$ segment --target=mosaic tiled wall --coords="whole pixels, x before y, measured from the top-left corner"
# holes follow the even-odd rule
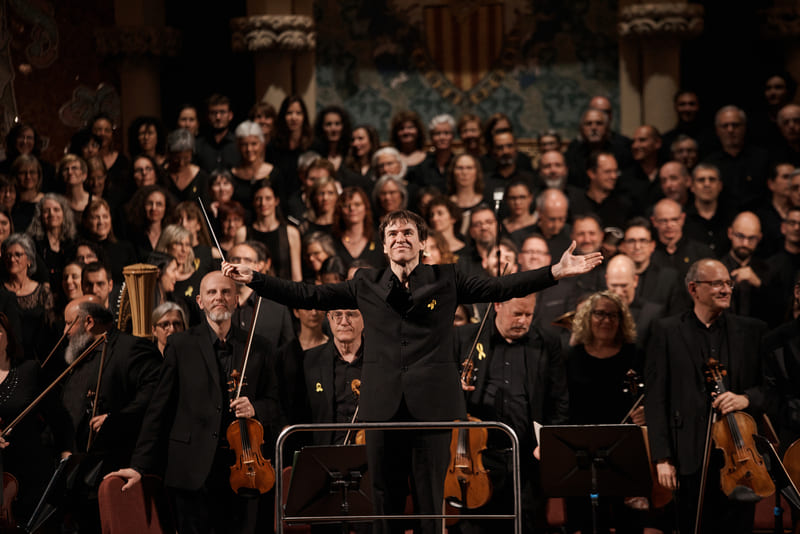
[[[446,112],[457,116],[468,110],[484,117],[501,110],[511,116],[519,137],[534,137],[543,129],[554,128],[567,138],[575,136],[580,113],[594,94],[606,94],[618,105],[618,61],[615,1],[585,0],[570,1],[538,0],[498,2],[471,0],[458,1],[322,0],[315,3],[318,37],[317,60],[317,107],[332,104],[343,105],[352,115],[355,123],[366,122],[378,125],[383,139],[387,138],[389,121],[395,111],[409,107],[420,113],[425,121],[438,113]],[[459,69],[441,65],[442,46],[472,62],[473,70],[485,67],[474,57],[490,55],[488,71],[476,84],[458,77]],[[502,28],[499,48],[495,45],[493,29]],[[486,19],[495,21],[499,17],[500,21],[487,30]]]

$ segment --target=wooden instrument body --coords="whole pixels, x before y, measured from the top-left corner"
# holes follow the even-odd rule
[[[261,452],[261,445],[264,441],[262,425],[256,420],[252,418],[239,418],[230,424],[226,432],[226,436],[229,444],[236,457],[236,462],[231,466],[230,479],[231,488],[238,493],[243,489],[257,491],[262,494],[268,492],[273,486],[275,482],[275,472],[270,460],[265,459]]]
[[[12,511],[12,504],[18,493],[19,488],[17,479],[12,474],[3,471],[3,503],[0,509],[0,529],[6,530],[16,528],[16,523]]]
[[[447,502],[459,502],[463,508],[472,509],[481,507],[488,502],[492,494],[492,485],[488,475],[488,471],[483,467],[481,452],[486,449],[488,430],[484,428],[458,428],[453,430],[451,445],[451,459],[445,479],[444,497]],[[478,421],[480,420],[468,415],[468,421]]]
[[[724,464],[720,471],[720,482],[723,493],[730,496],[738,486],[748,488],[763,498],[774,494],[775,488],[763,459],[756,447],[753,437],[758,431],[756,424],[751,416],[743,412],[732,412],[719,418],[712,426],[711,433],[715,447],[721,450],[724,458]],[[727,391],[722,378],[727,373],[716,360],[712,359],[707,363],[706,378],[715,390],[711,396],[715,397]]]

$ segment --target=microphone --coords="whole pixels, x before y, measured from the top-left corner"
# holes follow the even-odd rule
[[[503,200],[504,196],[504,188],[497,188],[493,191],[493,195],[494,207],[495,215],[499,217],[500,205]]]

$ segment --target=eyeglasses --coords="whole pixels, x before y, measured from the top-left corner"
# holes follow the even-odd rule
[[[593,310],[591,313],[594,318],[601,321],[605,319],[612,321],[616,321],[620,319],[620,312],[610,312],[602,310]]]
[[[698,280],[693,282],[696,284],[709,284],[710,287],[714,289],[720,289],[724,286],[728,288],[728,289],[732,289],[735,285],[733,280]]]
[[[156,328],[166,329],[171,326],[174,330],[183,330],[184,326],[183,322],[175,320],[177,321],[162,321],[155,324]]]
[[[345,312],[339,311],[334,311],[329,313],[334,322],[339,323],[346,319],[348,323],[351,323],[360,316],[360,312],[356,311],[349,311]]]
[[[790,227],[800,227],[800,220],[791,220],[787,219],[783,221],[783,223]]]
[[[26,256],[26,252],[11,252],[13,253],[8,253],[7,256],[9,258],[19,259]]]
[[[650,239],[643,238],[639,239],[629,238],[623,240],[623,243],[632,246],[644,246],[652,242],[652,240]]]

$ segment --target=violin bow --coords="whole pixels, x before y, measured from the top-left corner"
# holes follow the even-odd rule
[[[62,335],[48,355],[42,363],[41,362],[40,368],[44,368],[47,363],[52,356],[67,336],[72,327],[78,320],[78,315],[68,324]]]
[[[47,394],[89,354],[101,343],[106,341],[107,335],[103,333],[80,355],[46,388],[0,433],[0,437],[4,438],[9,435],[22,419],[26,416],[45,398]]]
[[[255,333],[255,328],[261,304],[261,297],[257,295],[252,317],[243,361],[240,375],[240,379],[237,387],[235,396],[233,400],[239,399],[245,379],[245,373],[249,358]]]
[[[103,349],[101,354],[94,398],[92,402],[92,411],[89,423],[89,435],[87,443],[87,453],[92,445],[94,435],[95,433],[91,425],[91,421],[96,415],[99,402],[98,402],[102,376],[107,354],[108,343],[107,338],[104,341]]]
[[[210,233],[215,243],[221,258],[224,263],[225,257],[219,242],[210,221],[210,219],[204,206],[202,199],[198,197],[198,202],[200,206],[206,222]]]
[[[486,309],[479,327],[471,346],[470,350],[462,365],[462,370],[460,374],[462,380],[465,380],[466,376],[467,363],[471,362],[473,354],[476,348],[485,326],[485,324],[492,306],[490,303]],[[506,263],[503,269],[501,276],[505,274],[510,264]],[[498,268],[499,270],[499,263]]]

